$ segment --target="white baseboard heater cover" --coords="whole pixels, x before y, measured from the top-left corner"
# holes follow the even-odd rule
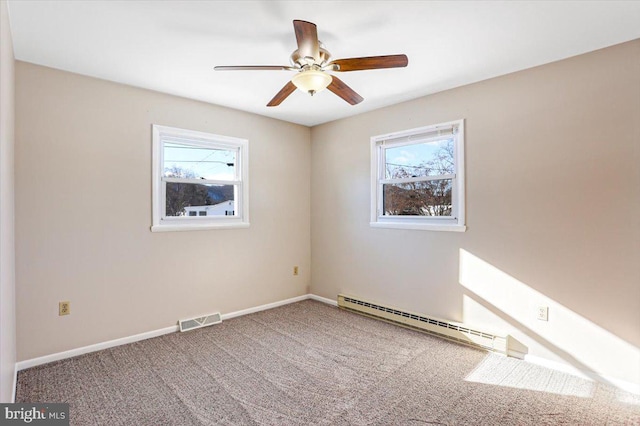
[[[506,355],[508,354],[508,335],[501,336],[474,329],[466,325],[397,309],[366,301],[349,296],[338,294],[338,306],[344,309],[380,319],[414,329],[432,334],[461,343],[479,347]]]
[[[179,320],[179,327],[181,332],[187,331],[208,326],[220,323],[222,322],[221,315],[219,312],[200,317],[182,320]]]

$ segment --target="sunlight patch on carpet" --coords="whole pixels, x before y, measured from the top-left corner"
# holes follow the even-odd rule
[[[493,354],[488,354],[465,379],[466,381],[513,388],[530,390],[569,396],[575,396],[583,398],[592,398],[594,390],[594,383],[590,380],[573,376],[568,374],[541,367],[515,359]]]
[[[618,389],[616,389],[616,399],[621,402],[627,404],[633,405],[640,406],[640,394],[635,394]]]

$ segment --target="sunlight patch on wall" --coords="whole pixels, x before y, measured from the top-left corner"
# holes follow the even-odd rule
[[[465,250],[461,249],[459,279],[461,285],[467,289],[463,309],[463,322],[504,329],[520,341],[535,355],[556,359],[571,366],[580,372],[595,372],[589,376],[595,378],[610,377],[640,385],[640,349],[623,340],[488,263]],[[548,321],[537,320],[537,310],[539,306],[549,306]]]

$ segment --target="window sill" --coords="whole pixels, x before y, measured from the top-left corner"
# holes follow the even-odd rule
[[[164,232],[187,231],[199,231],[221,229],[234,229],[247,228],[251,225],[247,222],[237,222],[239,223],[203,224],[180,224],[182,225],[169,224],[153,225],[151,228],[151,232]]]
[[[434,231],[462,232],[466,231],[466,225],[448,225],[416,223],[386,222],[370,222],[370,226],[373,228],[405,229],[417,230]]]

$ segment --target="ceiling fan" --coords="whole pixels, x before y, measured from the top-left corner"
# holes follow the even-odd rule
[[[342,72],[389,68],[407,67],[408,59],[405,54],[330,60],[331,55],[318,39],[316,24],[300,20],[294,20],[293,22],[298,48],[290,55],[291,66],[282,66],[261,65],[253,66],[217,66],[213,69],[218,71],[227,70],[284,70],[298,72],[274,97],[266,106],[270,107],[277,106],[289,96],[297,88],[312,95],[326,88],[350,104],[355,105],[361,102],[363,98],[338,78],[327,71]]]

